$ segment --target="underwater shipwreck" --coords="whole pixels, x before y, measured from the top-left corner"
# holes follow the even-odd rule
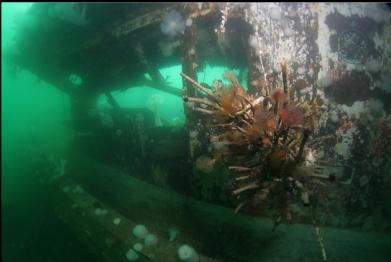
[[[17,70],[27,70],[69,95],[71,104],[73,137],[66,159],[36,157],[37,177],[47,189],[54,211],[90,253],[93,261],[390,261],[391,253],[391,13],[387,5],[359,3],[136,3],[119,4],[99,3],[35,3],[27,13],[28,22],[18,28],[14,48],[3,51],[5,60]],[[166,123],[153,108],[122,108],[111,93],[136,86],[155,89],[182,99],[186,119],[183,125]],[[175,86],[161,74],[160,68],[181,64],[182,86]],[[226,72],[206,83],[198,74],[208,66],[226,67]],[[97,100],[103,96],[109,108],[96,108]]]

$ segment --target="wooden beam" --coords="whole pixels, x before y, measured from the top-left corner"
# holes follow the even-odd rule
[[[159,84],[149,79],[145,78],[138,84],[140,84],[145,85],[152,88],[168,93],[178,97],[183,97],[183,90],[180,89],[166,84]]]

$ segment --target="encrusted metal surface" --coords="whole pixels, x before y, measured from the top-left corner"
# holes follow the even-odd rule
[[[340,35],[338,41],[338,51],[339,59],[345,62],[355,64],[365,63],[368,53],[368,40],[362,33],[357,30],[347,30]]]

